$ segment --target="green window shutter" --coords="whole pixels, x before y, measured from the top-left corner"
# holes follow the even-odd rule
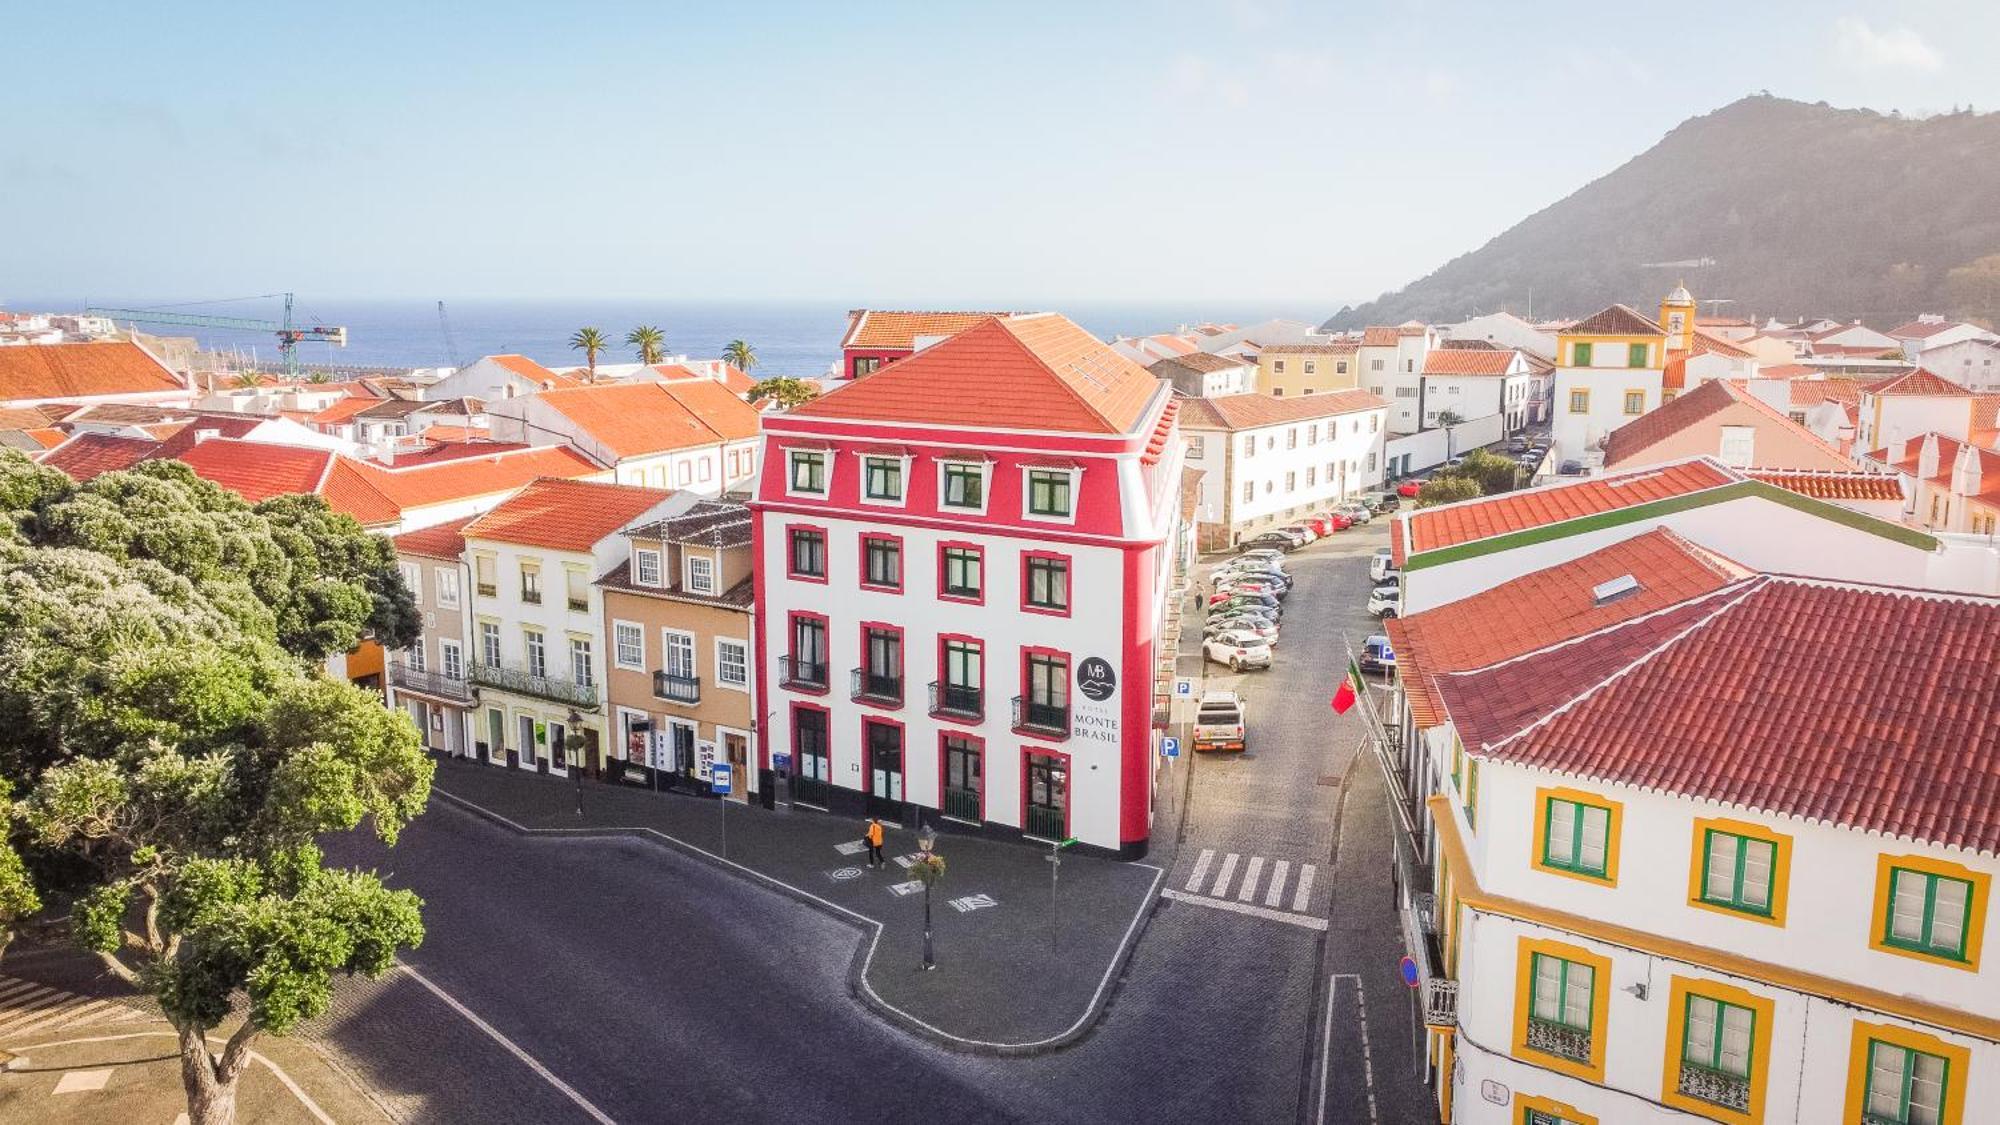
[[[1648,351],[1648,345],[1639,343],[1629,344],[1628,351],[1628,366],[1634,368],[1647,367]]]
[[[1592,353],[1592,344],[1585,342],[1579,342],[1572,345],[1572,366],[1581,367],[1587,367],[1591,365]]]

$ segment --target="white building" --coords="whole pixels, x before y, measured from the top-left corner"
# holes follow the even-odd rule
[[[615,471],[618,482],[661,488],[676,488],[716,496],[747,483],[757,472],[759,439],[758,412],[720,381],[706,380],[640,381],[550,390],[487,404],[489,431],[494,440],[538,444],[563,443]]]
[[[619,532],[643,521],[660,519],[695,502],[693,496],[631,486],[542,478],[461,528],[471,587],[465,594],[470,682],[478,689],[473,741],[484,744],[488,762],[565,775],[572,764],[600,777],[613,738],[603,703],[606,664],[601,591],[594,581],[627,557],[630,541]]]
[[[1156,377],[1170,382],[1177,393],[1206,399],[1257,391],[1258,364],[1240,357],[1198,352],[1190,355],[1159,360],[1147,366],[1147,370]]]
[[[1151,838],[1155,715],[1165,716],[1177,628],[1169,611],[1182,600],[1182,444],[1170,388],[1060,315],[989,318],[796,408],[766,416],[765,463],[756,498],[756,618],[760,632],[757,696],[771,715],[758,743],[797,804],[1042,842],[1076,839],[1081,847],[1130,858],[1145,854]]]
[[[1555,335],[1510,313],[1500,312],[1472,318],[1454,325],[1443,326],[1441,330],[1446,339],[1453,341],[1482,340],[1504,349],[1518,349],[1552,362],[1556,358],[1557,341]]]
[[[1979,400],[1969,389],[1921,368],[1913,372],[1864,386],[1860,393],[1855,450],[1866,454],[1935,432],[1962,439],[1993,424],[1990,417],[1982,422],[1974,418]]]
[[[1187,467],[1203,472],[1197,512],[1200,548],[1218,551],[1249,535],[1323,510],[1335,502],[1382,485],[1388,403],[1365,391],[1348,390],[1297,397],[1241,394],[1209,399],[1179,397],[1181,429],[1187,442]]]
[[[584,386],[583,380],[555,372],[522,355],[505,354],[483,357],[430,384],[424,392],[426,398],[437,400],[460,398],[474,398],[490,403],[549,390]]]
[[[1390,402],[1388,426],[1396,434],[1416,433],[1423,428],[1421,405],[1423,371],[1428,353],[1440,346],[1441,336],[1437,329],[1413,321],[1397,326],[1372,326],[1363,330],[1357,352],[1357,378],[1359,387]]]
[[[1502,416],[1500,431],[1511,434],[1522,430],[1531,419],[1530,410],[1537,400],[1536,387],[1546,377],[1520,351],[1483,348],[1447,348],[1430,351],[1424,359],[1420,398],[1424,429],[1437,428],[1441,416],[1450,413],[1464,423],[1496,415]]]
[[[1934,349],[1973,339],[1995,340],[1995,334],[1976,325],[1952,321],[1939,314],[1922,314],[1915,320],[1891,330],[1887,335],[1902,347],[1905,359],[1931,367],[1927,353]]]
[[[2000,759],[2000,733],[1986,708],[1951,705],[2000,683],[2000,603],[1991,598],[1746,573],[1706,560],[1698,581],[1661,594],[1659,568],[1586,583],[1558,572],[1588,565],[1584,558],[1537,577],[1532,608],[1457,605],[1399,622],[1399,658],[1459,648],[1438,642],[1480,621],[1507,620],[1513,633],[1465,666],[1428,675],[1423,757],[1399,773],[1421,794],[1428,825],[1404,852],[1405,934],[1418,937],[1432,1078],[1443,1114],[1455,1122],[1977,1122],[2000,1085],[2000,988],[1982,957],[2000,856],[2000,822],[1981,789]],[[1880,659],[1885,636],[1915,641],[1897,661]],[[1637,614],[1619,603],[1653,596]]]
[[[1589,452],[1599,449],[1608,433],[1661,405],[1669,338],[1663,326],[1622,304],[1609,307],[1559,332],[1552,439],[1559,459],[1583,460]],[[1691,317],[1684,334],[1692,340]]]
[[[1922,354],[1923,368],[1974,391],[1983,394],[2000,393],[2000,338],[1969,338],[1927,348]]]

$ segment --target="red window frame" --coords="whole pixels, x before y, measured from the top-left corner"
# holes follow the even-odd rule
[[[799,751],[798,735],[799,727],[798,717],[804,711],[819,713],[826,740],[824,751],[829,776],[824,779],[830,788],[835,784],[831,778],[833,758],[833,731],[830,708],[824,705],[801,701],[793,701],[790,710],[789,748],[791,752],[791,774],[797,776],[801,771],[803,755]]]
[[[1019,767],[1020,800],[1019,821],[1020,828],[1024,833],[1028,830],[1027,812],[1030,796],[1029,768],[1031,756],[1039,755],[1062,759],[1065,775],[1065,799],[1063,811],[1064,817],[1062,839],[1070,839],[1073,834],[1071,827],[1073,821],[1075,773],[1072,754],[1048,747],[1034,746],[1022,746]]]
[[[1046,646],[1023,646],[1020,651],[1018,674],[1019,693],[1024,702],[1032,702],[1032,690],[1029,675],[1029,663],[1031,658],[1037,656],[1053,656],[1061,658],[1065,670],[1064,674],[1066,709],[1073,710],[1074,685],[1068,682],[1076,669],[1073,655],[1068,651]],[[1061,736],[1037,735],[1030,731],[1029,737],[1045,737],[1055,739],[1066,739],[1070,736],[1066,730]]]
[[[1024,612],[1067,618],[1071,615],[1075,592],[1075,570],[1073,557],[1059,552],[1036,550],[1022,551],[1019,599],[1020,608]],[[1060,560],[1064,565],[1066,576],[1066,604],[1060,609],[1035,605],[1029,601],[1030,583],[1030,562],[1036,559]]]
[[[969,634],[947,633],[938,635],[936,655],[937,680],[941,686],[948,684],[949,670],[946,647],[948,642],[965,642],[977,646],[980,659],[980,674],[978,684],[974,685],[982,694],[982,711],[989,700],[985,693],[988,644],[983,638]]]
[[[785,526],[784,546],[787,576],[792,580],[826,585],[830,579],[831,557],[827,527],[800,523],[792,523]],[[794,547],[794,535],[801,531],[816,533],[821,537],[822,545],[823,573],[817,576],[800,573],[794,569],[796,558]]]
[[[900,662],[901,698],[898,702],[892,703],[872,698],[856,700],[864,706],[894,710],[899,709],[908,700],[910,680],[909,669],[910,665],[907,635],[903,627],[880,621],[862,621],[858,628],[858,665],[865,677],[869,667],[869,648],[870,634],[874,632],[892,633],[897,641]]]
[[[874,531],[864,531],[858,535],[858,584],[864,590],[901,594],[907,581],[907,553],[904,548],[904,539],[900,536]],[[871,542],[891,543],[895,546],[898,558],[898,582],[894,585],[871,583],[868,579],[868,549]]]
[[[949,728],[939,730],[937,746],[938,757],[937,788],[938,799],[936,806],[940,816],[944,816],[944,795],[949,781],[947,739],[954,738],[974,745],[979,752],[981,771],[979,822],[984,823],[988,818],[987,810],[991,789],[991,763],[985,738],[969,731]]]
[[[860,791],[866,797],[873,795],[873,753],[868,730],[872,726],[893,727],[898,733],[898,740],[901,750],[901,763],[898,771],[901,777],[901,800],[907,804],[917,804],[909,796],[909,764],[911,754],[907,727],[904,722],[885,716],[870,713],[860,716],[860,754],[862,769]]]
[[[825,696],[830,690],[834,678],[831,663],[832,640],[829,616],[811,611],[788,610],[785,657],[796,664],[796,625],[799,620],[811,620],[819,623],[826,638],[827,650],[826,657],[827,663],[826,684],[816,688],[799,686],[795,683],[784,686],[785,690]]]
[[[946,540],[938,543],[937,564],[937,599],[941,601],[978,605],[985,605],[985,593],[989,585],[984,546],[975,542]],[[945,553],[947,549],[969,550],[978,558],[981,574],[978,596],[948,593],[946,585],[947,565]]]

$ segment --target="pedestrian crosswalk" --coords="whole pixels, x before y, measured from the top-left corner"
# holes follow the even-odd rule
[[[0,975],[0,1044],[19,1044],[25,1037],[113,1023],[145,1020],[151,1017],[122,1000],[87,997],[17,978]]]
[[[1326,919],[1310,914],[1318,866],[1231,852],[1219,854],[1215,848],[1202,849],[1182,887],[1162,890],[1162,897],[1322,930],[1326,929]]]

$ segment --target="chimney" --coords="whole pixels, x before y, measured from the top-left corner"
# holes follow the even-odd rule
[[[1938,435],[1934,432],[1925,434],[1917,462],[1917,476],[1922,479],[1929,479],[1935,477],[1939,470],[1940,451],[1938,445]]]

